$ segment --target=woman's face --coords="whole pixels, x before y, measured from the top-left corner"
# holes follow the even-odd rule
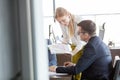
[[[64,26],[68,26],[69,25],[70,17],[71,16],[66,15],[65,16],[59,17],[58,16],[57,20],[60,24]]]

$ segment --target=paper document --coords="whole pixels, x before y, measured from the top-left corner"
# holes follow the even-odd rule
[[[51,53],[56,54],[61,54],[64,53],[62,54],[66,53],[71,54],[72,49],[71,49],[70,45],[66,44],[59,43],[57,44],[48,45],[49,50],[50,48]]]
[[[51,76],[58,75],[68,75],[68,73],[59,73],[53,72],[49,72],[50,77]]]

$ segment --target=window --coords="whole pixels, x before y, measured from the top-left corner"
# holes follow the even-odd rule
[[[107,45],[109,41],[113,41],[115,44],[115,46],[120,46],[120,40],[117,35],[120,34],[120,32],[118,28],[119,28],[120,24],[118,21],[120,20],[120,12],[119,3],[118,1],[120,0],[91,0],[93,1],[89,0],[52,0],[55,1],[55,8],[59,7],[63,7],[70,11],[72,13],[76,15],[80,15],[84,19],[90,19],[96,22],[97,26],[97,35],[99,35],[99,30],[104,23],[105,23],[105,31],[103,40]],[[51,14],[52,12],[50,14],[50,15],[53,22],[50,22],[50,19],[45,21],[45,25],[49,24],[54,22],[53,15],[55,13]],[[49,13],[48,11],[53,11],[54,13],[53,9],[54,8],[48,7],[47,6],[47,10],[46,7],[44,7],[44,11],[45,9],[47,14],[48,13]],[[48,1],[47,4],[49,4],[53,7],[53,3],[52,1]]]

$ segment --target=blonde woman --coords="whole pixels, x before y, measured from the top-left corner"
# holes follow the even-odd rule
[[[55,14],[55,18],[60,24],[63,36],[63,38],[62,42],[65,43],[70,43],[71,45],[72,51],[73,49],[72,54],[72,60],[70,60],[74,63],[77,63],[78,59],[81,57],[83,48],[83,44],[84,45],[86,44],[82,42],[79,37],[77,33],[77,25],[81,20],[82,19],[78,16],[73,15],[68,11],[65,9],[61,7],[58,7],[56,10]],[[80,80],[80,75],[78,74],[79,75],[74,75],[74,79],[76,80]]]

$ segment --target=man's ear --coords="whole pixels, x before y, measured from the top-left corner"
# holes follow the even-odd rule
[[[88,33],[84,33],[85,38],[86,38],[90,35]]]

